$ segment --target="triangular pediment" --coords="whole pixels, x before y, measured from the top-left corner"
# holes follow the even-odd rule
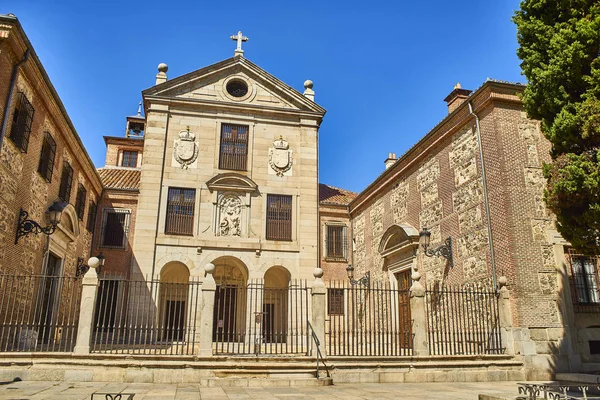
[[[144,96],[152,96],[164,98],[173,98],[217,104],[237,105],[257,107],[324,114],[325,110],[308,98],[243,57],[235,57],[192,72],[162,83],[143,91]],[[243,95],[232,95],[228,88],[231,82],[238,82],[246,86],[247,90]]]

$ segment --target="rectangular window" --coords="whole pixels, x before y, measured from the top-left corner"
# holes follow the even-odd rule
[[[22,152],[26,153],[27,151],[34,113],[34,108],[23,92],[18,92],[16,104],[13,114],[12,124],[10,134],[9,136],[14,143]]]
[[[595,257],[589,257],[577,255],[571,255],[571,265],[578,303],[582,304],[599,303],[600,299],[598,289],[598,275],[597,267],[598,259]]]
[[[122,162],[121,166],[126,167],[136,167],[137,165],[137,160],[138,152],[132,151],[123,151],[123,155]]]
[[[85,211],[86,191],[85,187],[81,184],[79,184],[76,201],[75,209],[78,216],[79,220],[83,220],[84,215]]]
[[[63,169],[61,177],[61,181],[59,191],[59,198],[64,201],[68,203],[70,202],[70,195],[72,186],[73,170],[69,163],[65,161],[63,165]]]
[[[292,241],[292,196],[284,195],[277,195],[267,194],[266,227],[266,239],[272,240]]]
[[[94,230],[95,225],[97,208],[96,204],[92,201],[90,201],[89,206],[88,213],[88,217],[87,221],[86,228],[89,232],[93,232]]]
[[[45,132],[38,168],[38,172],[46,181],[50,183],[52,179],[53,168],[56,151],[56,144],[54,140],[49,132]]]
[[[129,225],[130,211],[123,209],[103,209],[102,222],[100,235],[101,241],[100,247],[121,248],[125,248]]]
[[[346,260],[347,256],[347,249],[348,245],[347,240],[347,227],[342,225],[327,225],[326,250],[326,258],[335,259]]]
[[[327,290],[327,303],[328,315],[344,315],[344,289],[331,289],[331,288]]]
[[[167,202],[167,208],[165,226],[165,234],[184,235],[193,235],[193,227],[196,189],[174,188],[169,188]]]
[[[221,129],[219,168],[223,169],[245,171],[247,168],[248,141],[249,131],[248,126],[228,124],[222,124]]]

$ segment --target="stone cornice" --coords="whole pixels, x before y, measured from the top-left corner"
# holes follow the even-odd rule
[[[101,192],[102,188],[101,180],[88,153],[87,152],[60,98],[48,76],[32,45],[17,18],[0,14],[0,26],[10,25],[14,30],[8,36],[8,40],[16,54],[23,54],[28,47],[30,51],[30,59],[34,63],[26,62],[21,69],[20,74],[24,75],[29,81],[34,82],[35,89],[48,112],[47,114],[61,134],[70,150],[72,154],[83,154],[86,158],[80,161],[81,168],[87,177],[87,181],[92,185],[98,194]],[[42,86],[37,82],[43,82]]]
[[[230,110],[235,113],[250,113],[272,117],[275,115],[288,118],[293,117],[313,120],[317,121],[317,125],[320,125],[324,114],[315,112],[292,109],[285,109],[260,105],[255,105],[243,103],[227,103],[220,101],[203,100],[199,99],[174,97],[154,96],[144,96],[144,102],[147,106],[146,115],[152,112],[152,102],[169,106],[175,105],[196,107],[201,106],[208,110]]]

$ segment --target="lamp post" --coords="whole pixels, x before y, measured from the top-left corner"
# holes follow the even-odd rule
[[[451,237],[447,238],[444,243],[436,248],[432,249],[429,248],[431,236],[431,231],[427,228],[423,228],[419,235],[419,245],[423,248],[425,256],[431,257],[436,256],[440,256],[446,258],[450,264],[451,267],[453,267],[452,240]]]
[[[352,285],[356,285],[359,284],[369,287],[370,283],[370,273],[368,270],[363,277],[357,280],[354,279],[354,268],[350,263],[346,269],[349,280]]]
[[[48,226],[43,226],[39,223],[29,218],[28,212],[20,208],[20,210],[15,239],[15,244],[18,244],[18,242],[21,237],[27,236],[31,233],[36,234],[44,233],[42,234],[50,235],[54,233],[61,219],[62,213],[67,204],[66,202],[60,202],[56,201],[48,209],[46,213],[50,222]]]

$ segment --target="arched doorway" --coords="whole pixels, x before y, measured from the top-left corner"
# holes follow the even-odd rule
[[[285,343],[287,339],[288,315],[288,291],[291,275],[286,269],[280,266],[275,266],[266,271],[264,278],[264,287],[262,307],[261,328],[263,343]]]
[[[247,269],[244,263],[240,260],[231,256],[224,256],[216,259],[212,262],[215,266],[215,271],[213,275],[216,283],[213,318],[213,341],[218,342],[243,342],[245,337],[247,292],[246,289],[248,277]]]
[[[413,264],[416,262],[416,256],[419,244],[419,233],[415,228],[407,224],[391,225],[382,236],[378,250],[384,261],[384,270],[387,270],[390,278],[396,285],[397,290],[395,294],[397,298],[393,303],[397,304],[397,308],[394,312],[400,334],[400,346],[408,348],[412,348],[412,322],[410,306],[410,299],[409,290],[412,283],[411,277]]]
[[[187,307],[189,284],[189,271],[186,265],[180,262],[170,262],[161,269],[160,278],[159,308],[160,334],[161,340],[170,342],[175,341],[183,341],[185,336]]]

